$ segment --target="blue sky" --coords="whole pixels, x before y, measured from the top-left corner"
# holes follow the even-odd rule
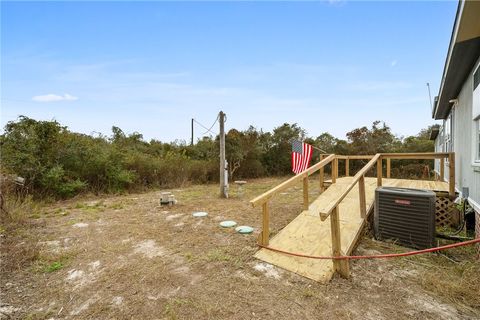
[[[191,117],[209,126],[221,109],[227,114],[226,128],[246,129],[250,124],[268,131],[285,122],[297,123],[313,137],[327,131],[342,139],[351,129],[370,124],[375,120],[384,120],[398,135],[411,135],[432,123],[426,81],[430,82],[433,96],[437,93],[450,38],[457,2],[208,2],[1,2],[1,126],[21,115],[44,120],[55,119],[75,131],[86,133],[99,132],[110,135],[112,125],[118,126],[128,133],[139,131],[147,139],[155,138],[164,141],[189,138]],[[196,130],[199,135],[205,131],[197,126]]]

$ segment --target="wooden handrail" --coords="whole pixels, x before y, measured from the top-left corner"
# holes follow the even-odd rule
[[[286,189],[291,188],[294,184],[298,183],[305,178],[311,175],[328,164],[335,159],[335,155],[332,154],[316,164],[301,173],[298,174],[266,192],[250,201],[251,205],[255,207],[262,204],[266,202],[274,196]]]
[[[340,203],[353,188],[359,180],[362,177],[376,164],[378,159],[380,159],[381,155],[382,154],[376,154],[353,178],[352,182],[343,191],[336,201],[331,203],[327,212],[320,212],[320,217],[323,222]]]
[[[443,153],[429,152],[425,152],[423,153],[381,153],[382,160],[383,159],[413,159],[417,160],[426,159],[435,159],[448,158],[450,154],[449,152]]]
[[[328,164],[330,162],[335,158],[335,154],[330,154],[321,161],[317,163],[303,172],[297,175],[298,176],[306,173],[306,176],[310,176],[321,168]],[[321,163],[324,161],[326,161],[325,163]]]
[[[427,160],[440,159],[440,178],[443,182],[444,178],[444,168],[445,158],[449,159],[448,160],[449,172],[449,196],[452,200],[456,197],[455,188],[455,152],[426,152],[422,153],[382,153],[380,161],[383,159],[387,159],[387,178],[390,178],[390,165],[389,161],[392,159],[396,159]],[[381,171],[378,171],[377,176],[380,186],[381,184]]]
[[[343,160],[349,159],[350,160],[366,160],[370,159],[374,157],[374,155],[336,155],[337,158]]]
[[[377,175],[378,185],[381,185],[382,178],[382,174],[381,159],[443,159],[446,157],[448,157],[452,163],[454,158],[454,153],[434,153],[429,152],[427,153],[379,153],[374,156],[353,178],[352,182],[348,186],[341,194],[336,201],[331,203],[326,211],[327,212],[320,212],[320,217],[323,222],[331,213],[333,209],[337,207],[340,203],[353,188],[362,176],[363,178],[367,172],[377,163]],[[450,182],[450,186],[449,188],[451,196],[454,189],[454,183]],[[454,173],[454,168],[450,170]],[[454,176],[453,179],[449,179],[454,181]]]
[[[321,161],[306,170],[287,180],[270,190],[250,201],[253,207],[255,207],[264,203],[277,194],[297,183],[301,180],[311,175],[328,164],[336,159],[349,160],[353,160],[370,159],[369,163],[362,168],[354,177],[352,184],[356,183],[361,175],[364,175],[373,165],[371,160],[375,159],[375,161],[383,159],[437,159],[452,158],[450,153],[446,152],[446,153],[425,152],[423,153],[384,153],[373,155],[335,155],[333,154],[329,155]],[[346,192],[348,193],[353,187],[353,185],[349,185]],[[387,172],[388,174],[388,167]]]
[[[332,154],[323,159],[325,155],[321,155],[320,159],[321,161],[303,172],[291,178],[270,190],[250,201],[253,207],[261,204],[263,216],[262,225],[262,231],[259,237],[259,242],[264,246],[268,246],[269,242],[269,209],[268,202],[272,197],[302,180],[303,182],[303,206],[304,210],[309,210],[308,191],[308,177],[319,169],[320,171],[320,193],[323,193],[323,168],[332,161],[332,183],[335,183],[338,173],[338,159],[345,160],[345,170],[347,177],[349,174],[349,160],[354,159],[369,159],[369,162],[354,175],[351,182],[347,187],[343,187],[339,197],[333,202],[329,203],[323,208],[316,208],[316,212],[321,211],[319,214],[322,221],[330,217],[331,226],[330,226],[332,241],[332,256],[339,256],[345,254],[341,251],[340,218],[339,205],[354,187],[358,182],[359,190],[359,195],[360,215],[364,222],[367,217],[365,178],[366,173],[374,166],[377,165],[377,186],[381,186],[383,173],[382,160],[387,159],[387,178],[390,178],[391,163],[391,159],[441,159],[441,176],[443,179],[444,173],[443,166],[446,157],[448,158],[449,172],[449,193],[451,198],[455,197],[455,155],[453,152],[445,153],[428,153],[378,153],[374,156],[366,155],[354,156],[336,155]],[[338,272],[344,277],[348,278],[350,273],[348,260],[333,260],[333,267],[334,271]]]
[[[322,221],[328,218],[334,210],[338,210],[338,206],[357,183],[359,184],[360,210],[362,218],[366,217],[365,198],[365,176],[370,169],[375,165],[377,166],[377,186],[382,186],[382,160],[387,159],[387,178],[390,178],[390,159],[439,159],[443,160],[448,157],[449,165],[449,193],[451,198],[455,198],[455,155],[453,152],[443,153],[436,153],[428,152],[424,153],[378,153],[374,156],[366,155],[355,156],[329,155],[318,163],[309,168],[252,200],[250,202],[253,207],[262,205],[263,219],[263,228],[260,241],[264,245],[268,245],[269,233],[269,229],[268,225],[269,217],[268,201],[273,197],[284,190],[289,188],[303,180],[303,206],[304,210],[309,210],[308,183],[308,177],[320,169],[320,194],[323,190],[323,169],[327,164],[332,163],[332,183],[335,183],[338,172],[338,159],[348,160],[353,159],[370,159],[368,163],[357,172],[353,177],[350,184],[343,188],[339,196],[335,201],[330,203],[318,212]],[[348,172],[348,165],[346,162],[346,172]]]

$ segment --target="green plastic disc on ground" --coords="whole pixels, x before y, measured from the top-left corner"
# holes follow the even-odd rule
[[[195,217],[204,217],[208,215],[208,213],[206,212],[194,212],[192,215]]]
[[[225,221],[222,221],[220,224],[221,227],[228,228],[236,226],[238,224],[234,221],[229,220]]]
[[[240,226],[235,229],[238,233],[244,234],[248,234],[252,233],[254,229],[252,227],[248,226]]]

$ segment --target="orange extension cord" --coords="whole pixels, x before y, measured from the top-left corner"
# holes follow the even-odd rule
[[[298,253],[290,252],[258,244],[259,247],[276,252],[294,256],[315,259],[330,259],[334,260],[367,259],[392,258],[409,256],[438,251],[457,247],[480,243],[480,238],[470,240],[438,247],[430,248],[421,250],[402,253],[388,254],[384,254],[365,256],[360,255],[354,256],[316,256]]]

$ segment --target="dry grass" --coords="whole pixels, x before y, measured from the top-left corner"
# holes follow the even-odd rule
[[[468,246],[455,248],[435,254],[430,254],[411,256],[398,259],[390,259],[388,262],[396,268],[417,272],[419,283],[423,289],[447,302],[468,313],[478,313],[480,309],[480,283],[479,279],[480,269],[480,262],[476,257],[476,250],[474,246]],[[393,253],[404,252],[412,249],[407,249],[393,244],[368,240],[364,240],[364,245],[369,248],[387,253]],[[440,245],[447,244],[442,242]]]
[[[422,280],[421,285],[427,290],[434,293],[443,299],[458,306],[463,309],[467,309],[470,311],[480,310],[480,261],[474,259],[475,255],[475,248],[470,246],[467,250],[463,249],[453,250],[445,255],[434,256],[430,257],[424,265],[424,269],[421,278]]]
[[[4,198],[2,211],[0,214],[0,254],[1,260],[0,269],[2,273],[7,272],[12,272],[29,266],[39,258],[39,249],[35,241],[31,240],[31,230],[40,227],[41,223],[37,223],[28,218],[37,213],[41,205],[36,203],[29,197],[24,198],[18,197],[14,194],[6,194]]]
[[[12,224],[16,225],[23,224],[28,222],[28,218],[35,214],[37,214],[41,204],[33,201],[31,196],[23,197],[19,197],[14,194],[5,194],[4,197],[3,207],[0,214],[0,218],[1,223],[5,225],[9,224],[12,225]]]
[[[254,268],[260,262],[252,257],[257,249],[255,244],[261,223],[259,210],[250,207],[248,200],[279,183],[280,179],[261,179],[247,184],[243,198],[236,197],[234,186],[229,200],[218,199],[216,185],[203,185],[171,190],[180,202],[174,207],[160,207],[158,192],[69,200],[42,207],[28,231],[19,229],[9,245],[13,248],[21,243],[30,243],[40,250],[34,259],[15,265],[15,272],[8,272],[0,285],[0,300],[22,309],[14,316],[19,318],[36,319],[54,318],[97,319],[159,319],[368,319],[474,319],[479,313],[477,290],[479,284],[467,279],[479,271],[468,251],[453,250],[448,258],[431,255],[413,259],[353,261],[351,267],[352,279],[347,280],[336,277],[328,284],[320,284],[277,268],[278,277],[272,277]],[[300,212],[302,207],[302,193],[300,188],[291,188],[271,203],[272,230],[280,230]],[[219,221],[232,219],[255,228],[255,234],[243,235],[219,227]],[[401,250],[392,245],[373,241],[366,234],[357,251],[374,250],[388,252]],[[210,216],[201,219],[190,216],[193,211],[208,211]],[[310,189],[313,197],[317,191],[318,183],[312,180]],[[2,258],[15,260],[14,251],[8,251]]]
[[[0,268],[0,272],[3,274],[10,272],[12,272],[28,267],[38,259],[39,255],[39,248],[32,242],[18,241],[23,238],[21,238],[14,236],[6,236],[0,243],[1,258],[2,262]],[[7,228],[4,234],[8,233],[12,229]]]

